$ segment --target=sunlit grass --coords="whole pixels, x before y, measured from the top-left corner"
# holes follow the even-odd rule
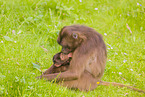
[[[104,81],[117,82],[133,86],[140,89],[145,90],[145,21],[145,0],[136,1],[138,0],[102,0],[98,1],[92,0],[0,0],[0,96],[9,97],[17,97],[21,96],[26,97],[43,97],[48,96],[64,97],[68,96],[75,97],[98,97],[96,96],[105,97],[109,96],[112,97],[118,97],[127,96],[131,97],[136,96],[140,96],[144,97],[145,94],[130,90],[126,88],[120,88],[112,86],[101,86],[97,87],[94,91],[87,92],[83,92],[71,90],[64,87],[59,86],[54,83],[49,82],[42,80],[38,80],[34,78],[42,73],[33,67],[33,63],[37,63],[41,66],[41,70],[44,70],[50,67],[52,63],[52,58],[55,53],[59,52],[61,48],[56,41],[58,33],[61,28],[66,25],[77,24],[81,24],[86,25],[93,28],[103,35],[105,43],[106,43],[108,52],[108,58],[106,68],[104,75],[102,79]]]

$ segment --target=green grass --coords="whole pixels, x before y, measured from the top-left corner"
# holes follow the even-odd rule
[[[34,78],[42,73],[33,67],[33,63],[39,62],[42,70],[46,69],[50,67],[52,63],[52,58],[55,53],[59,52],[61,48],[56,41],[58,33],[63,26],[68,25],[77,24],[81,24],[86,25],[93,28],[103,35],[105,43],[107,44],[108,52],[108,59],[104,75],[102,79],[104,81],[117,82],[133,86],[140,89],[145,90],[145,1],[143,0],[82,0],[82,3],[78,0],[0,0],[0,96],[5,97],[70,97],[98,97],[121,97],[125,96],[134,97],[145,97],[145,94],[130,90],[130,89],[111,86],[98,86],[94,91],[86,92],[76,91],[65,88],[44,80],[38,80]],[[44,46],[48,51],[44,51],[40,46]],[[132,35],[126,25],[128,24],[132,32]]]

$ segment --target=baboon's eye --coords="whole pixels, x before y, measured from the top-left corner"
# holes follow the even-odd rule
[[[75,33],[73,33],[72,37],[73,35],[73,38],[77,39],[78,37],[79,36]]]

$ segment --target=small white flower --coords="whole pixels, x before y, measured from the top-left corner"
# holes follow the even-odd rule
[[[112,62],[111,61],[110,58],[108,61]]]
[[[129,69],[132,71],[133,71],[133,69]]]
[[[110,48],[113,49],[113,47]]]
[[[141,75],[140,73],[139,75]]]
[[[12,33],[15,34],[15,30],[12,30]]]
[[[106,48],[109,49],[111,48]]]
[[[129,94],[127,93],[123,96],[127,96]]]
[[[115,55],[117,55],[119,54],[115,52]]]
[[[35,73],[31,73],[34,75],[35,75]]]
[[[123,62],[125,63],[127,60],[124,59]]]
[[[98,10],[98,8],[95,8],[95,10]]]
[[[138,2],[137,5],[140,5]]]
[[[119,76],[120,75],[123,73],[119,72]]]
[[[108,36],[106,35],[108,34],[104,33],[105,36]]]
[[[15,41],[14,41],[15,43],[17,42]]]
[[[127,53],[124,53],[124,55],[127,55]]]
[[[3,41],[0,42],[3,43]]]
[[[131,63],[133,63],[132,61]]]
[[[82,2],[82,0],[78,0],[81,2]]]

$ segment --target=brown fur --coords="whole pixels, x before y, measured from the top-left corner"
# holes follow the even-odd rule
[[[48,74],[58,73],[66,71],[68,69],[69,63],[71,58],[67,57],[67,55],[62,55],[61,52],[56,54],[53,56],[53,65],[42,74],[41,76]],[[61,57],[65,57],[63,59],[63,61]],[[56,65],[56,64],[60,64],[61,65]]]
[[[91,28],[85,26],[79,25],[73,25],[71,26],[65,26],[60,32],[57,41],[62,47],[62,53],[67,54],[71,52],[73,52],[72,61],[71,59],[70,64],[67,70],[61,73],[45,74],[42,77],[48,80],[52,80],[56,79],[61,85],[66,86],[69,88],[76,88],[80,90],[84,90],[87,91],[95,89],[99,84],[104,85],[109,85],[111,84],[116,86],[125,87],[142,92],[145,92],[142,90],[138,89],[118,83],[105,82],[101,81],[101,79],[103,75],[105,69],[107,56],[106,47],[106,46],[102,38],[101,34],[100,34]]]
[[[72,26],[67,26],[63,28],[59,34],[57,42],[62,46],[62,52],[67,54],[71,52],[73,52],[72,61],[71,59],[70,64],[67,71],[61,73],[56,73],[43,75],[43,79],[44,78],[48,80],[53,80],[56,78],[57,81],[61,81],[60,82],[61,85],[66,86],[72,88],[77,88],[81,90],[87,90],[87,91],[95,89],[98,85],[96,82],[100,82],[103,75],[106,63],[107,54],[106,51],[106,46],[102,38],[101,34],[100,34],[91,28],[84,26],[78,25],[74,25]],[[63,82],[62,84],[61,82],[62,80]]]
[[[134,88],[135,87],[125,85],[120,83],[112,82],[108,82],[100,81],[102,82],[97,82],[94,80],[87,80],[86,82],[86,79],[82,79],[90,76],[93,76],[89,74],[91,73],[89,73],[85,71],[85,75],[84,73],[82,78],[81,80],[77,80],[77,81],[75,80],[71,82],[72,84],[72,82],[75,83],[77,82],[78,84],[75,85],[77,86],[70,86],[67,88],[73,88],[71,87],[75,88],[79,88],[81,90],[82,88],[86,88],[89,87],[87,88],[91,87],[87,85],[89,84],[85,84],[89,81],[92,81],[92,83],[96,84],[96,83],[100,85],[106,86],[113,85],[113,86],[126,87],[128,88],[136,91],[145,93],[145,91],[144,91],[140,89]],[[52,67],[47,70],[44,74],[49,74],[54,73],[63,72],[67,70],[69,65],[70,59],[68,56],[69,55],[62,55],[62,53],[56,53],[58,54],[54,55],[53,59],[54,63],[52,66]],[[56,65],[53,65],[57,63],[58,64],[62,64],[58,67],[54,66]],[[68,83],[66,80],[65,84],[69,84],[69,80]],[[84,83],[83,87],[80,83]],[[64,85],[63,83],[62,85]]]

